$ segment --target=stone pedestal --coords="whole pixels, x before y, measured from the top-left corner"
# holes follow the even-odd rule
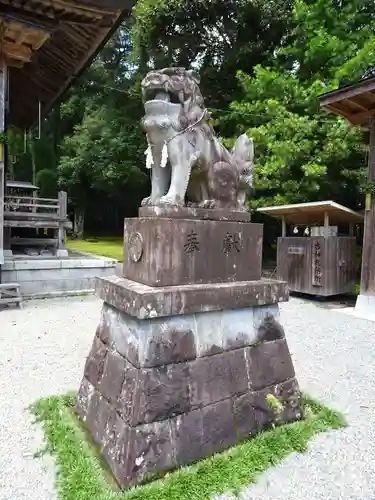
[[[120,485],[125,488],[150,479],[156,475],[221,451],[275,423],[287,422],[300,418],[299,391],[283,328],[279,322],[278,302],[288,300],[287,283],[260,279],[260,258],[262,230],[261,225],[239,222],[152,217],[125,220],[125,254],[124,277],[103,278],[97,281],[97,293],[104,303],[100,322],[84,371],[84,376],[77,397],[76,410],[92,436]],[[240,234],[238,250],[235,245],[221,255],[221,245],[225,245],[227,234]],[[200,248],[187,253],[184,249],[193,243],[188,236],[194,231]],[[279,413],[270,402],[269,394],[281,401]]]
[[[228,221],[192,220],[187,219],[142,217],[137,219],[126,219],[124,229],[125,249],[123,277],[153,286],[161,286],[258,280],[261,276],[262,244],[262,224],[258,224]]]
[[[371,321],[375,321],[375,297],[372,295],[366,295],[360,294],[357,299],[354,311],[356,315],[362,318],[367,319]]]

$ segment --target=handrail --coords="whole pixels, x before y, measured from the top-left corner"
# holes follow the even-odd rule
[[[52,202],[57,203],[58,201],[58,199],[44,198],[39,198],[19,196],[15,195],[11,196],[8,195],[4,197],[5,200],[9,199],[36,200],[44,202]]]
[[[19,207],[24,207],[41,208],[58,209],[59,207],[59,205],[58,204],[54,205],[50,205],[35,203],[29,203],[31,204],[23,203],[19,203],[15,202],[14,205],[16,205],[17,209]],[[12,202],[8,202],[10,204],[12,204]],[[6,205],[8,203],[6,202],[5,202]]]
[[[43,210],[47,213],[57,215],[64,220],[67,216],[67,193],[63,191],[59,191],[57,199],[47,198],[40,198],[27,196],[9,195],[5,196],[4,199],[5,210],[14,213],[23,213],[28,214],[35,213],[41,213]]]

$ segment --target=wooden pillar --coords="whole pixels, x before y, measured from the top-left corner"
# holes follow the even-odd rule
[[[282,217],[282,237],[285,237],[286,235],[286,222],[284,217]]]
[[[0,265],[4,264],[4,207],[5,185],[5,156],[3,140],[0,144]],[[5,109],[6,105],[7,83],[7,68],[5,62],[0,58],[0,134],[4,133],[5,129]]]
[[[328,238],[329,234],[329,216],[327,212],[325,212],[324,215],[324,238]]]
[[[360,291],[361,295],[375,295],[375,210],[375,197],[368,194],[366,198],[366,203],[363,244],[362,261],[361,282]],[[375,182],[375,118],[370,118],[370,137],[368,167],[368,178],[369,182]]]
[[[67,193],[61,190],[58,194],[58,202],[59,206],[58,210],[59,220],[58,239],[57,250],[57,257],[67,257],[68,253],[66,249],[66,230],[64,226],[67,216]]]

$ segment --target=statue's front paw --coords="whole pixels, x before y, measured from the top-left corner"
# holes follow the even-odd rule
[[[201,203],[201,207],[207,209],[212,209],[216,207],[216,203],[215,200],[205,200]]]
[[[141,206],[146,206],[150,205],[150,196],[145,198],[141,201]]]
[[[144,198],[141,203],[141,206],[154,206],[158,204],[159,200],[159,198],[155,198],[155,197],[150,196],[145,198]]]
[[[161,197],[158,204],[163,205],[163,204],[168,205],[172,205],[176,206],[183,205],[183,202],[176,197],[172,195],[168,195],[168,194]]]

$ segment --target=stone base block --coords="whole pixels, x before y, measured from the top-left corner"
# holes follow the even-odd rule
[[[355,309],[355,314],[358,316],[368,320],[375,321],[375,296],[371,295],[364,295],[360,294],[357,298]]]
[[[124,245],[126,249],[124,256],[123,277],[151,286],[158,287],[197,284],[259,280],[261,276],[263,225],[255,223],[186,219],[145,217],[125,219],[124,234]]]
[[[64,249],[57,249],[56,252],[56,257],[59,258],[68,258],[69,255],[68,250]]]
[[[117,309],[141,320],[173,316],[178,316],[203,312],[240,309],[256,306],[277,304],[289,300],[289,290],[286,282],[264,279],[255,281],[217,284],[207,284],[161,287],[153,287],[145,285],[113,275],[106,278],[101,278],[96,281],[96,293],[102,300]]]
[[[121,487],[126,488],[150,479],[155,475],[195,461],[223,450],[273,424],[293,421],[301,417],[298,386],[283,329],[279,322],[278,304],[255,305],[238,309],[195,313],[143,319],[132,316],[108,303],[104,303],[100,322],[85,366],[83,379],[77,396],[76,407],[77,413],[95,441]],[[276,411],[269,399],[271,394],[281,402],[281,411]]]

